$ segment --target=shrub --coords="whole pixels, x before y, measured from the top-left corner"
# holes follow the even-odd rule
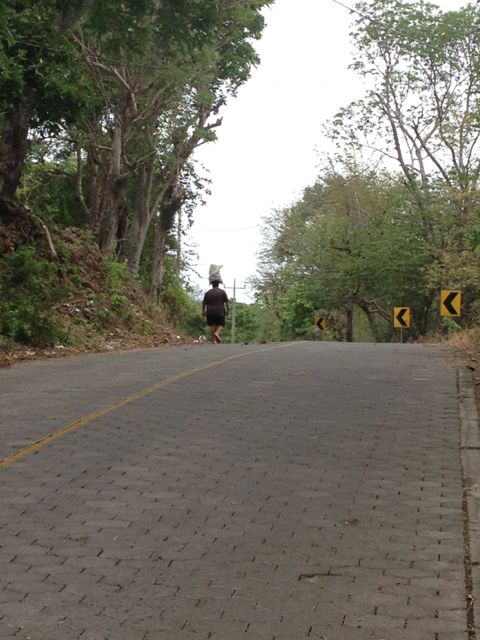
[[[452,318],[448,317],[443,317],[441,323],[441,329],[444,334],[450,337],[462,329]]]
[[[105,283],[107,291],[111,293],[122,293],[126,279],[128,276],[128,272],[126,263],[121,263],[112,259],[105,259],[106,275],[106,279]]]
[[[67,288],[59,282],[56,265],[38,256],[32,247],[25,246],[20,248],[14,253],[4,258],[0,265],[0,334],[26,345],[42,347],[64,339],[64,332],[60,325],[54,319],[51,308],[66,295]]]
[[[111,305],[113,310],[116,314],[122,318],[132,321],[135,315],[133,310],[129,307],[129,303],[128,299],[125,295],[117,294],[113,294],[111,300]]]

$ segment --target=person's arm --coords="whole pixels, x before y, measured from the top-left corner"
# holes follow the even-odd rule
[[[224,301],[225,316],[229,315],[229,300],[227,295],[225,291],[224,293],[225,294]]]
[[[202,316],[206,316],[207,306],[206,300],[206,296],[205,295],[202,304]]]

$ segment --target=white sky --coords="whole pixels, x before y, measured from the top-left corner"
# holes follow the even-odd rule
[[[190,274],[191,283],[206,291],[208,287],[208,270],[211,263],[221,265],[224,284],[231,297],[234,277],[237,285],[237,301],[251,302],[248,291],[240,288],[256,271],[256,255],[260,247],[262,219],[275,209],[290,205],[300,197],[304,189],[315,181],[320,154],[328,149],[322,135],[322,126],[343,106],[362,95],[362,83],[349,69],[351,47],[349,35],[352,15],[332,0],[277,0],[265,13],[267,24],[262,39],[256,45],[261,61],[248,82],[222,111],[223,125],[217,130],[218,140],[200,147],[196,157],[209,171],[212,195],[207,198],[207,204],[194,212],[194,222],[186,241],[198,253],[198,260],[191,264],[201,277]],[[467,3],[460,0],[435,0],[444,11],[458,9]],[[356,0],[342,0],[351,7]]]

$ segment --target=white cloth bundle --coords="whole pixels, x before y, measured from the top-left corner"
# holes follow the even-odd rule
[[[220,271],[222,265],[219,265],[211,264],[209,270],[209,283],[211,284],[216,281],[223,283]]]

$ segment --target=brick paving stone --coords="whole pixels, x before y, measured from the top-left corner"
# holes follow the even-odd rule
[[[249,355],[192,375],[103,417],[0,472],[0,639],[63,640],[302,640],[466,640],[462,492],[456,371],[439,349],[408,345],[360,345],[306,343],[265,348],[223,345],[66,359],[0,370],[0,440],[4,455],[94,410],[178,372],[233,355]],[[64,393],[66,379],[74,384]]]
[[[407,622],[407,628],[411,635],[415,637],[418,634],[429,632],[436,634],[441,633],[454,633],[462,630],[466,631],[466,622],[464,621],[455,619],[453,620],[425,618],[420,618],[410,617]]]

